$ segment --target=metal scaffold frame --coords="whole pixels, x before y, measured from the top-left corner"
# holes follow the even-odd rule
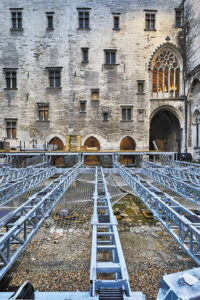
[[[172,199],[169,195],[160,191],[144,180],[132,173],[132,171],[124,167],[117,162],[113,163],[117,169],[118,168],[120,175],[131,188],[136,196],[138,196],[153,214],[155,218],[161,222],[161,223],[177,242],[194,261],[196,264],[200,265],[200,218],[180,204]]]
[[[2,278],[12,265],[16,259],[20,254],[33,236],[38,230],[44,221],[49,215],[56,204],[62,197],[78,174],[79,170],[82,166],[82,162],[78,162],[74,167],[69,169],[61,176],[55,180],[46,187],[41,191],[30,197],[28,201],[27,201],[8,216],[0,226],[6,226],[6,232],[1,232],[0,245],[0,279]]]
[[[175,167],[173,168],[166,165],[162,165],[146,161],[142,161],[142,166],[148,168],[157,170],[162,172],[167,175],[175,177],[180,180],[181,179],[183,180],[181,181],[189,182],[193,183],[195,185],[199,185],[200,183],[200,173],[193,173],[189,167],[188,169]]]
[[[16,198],[23,194],[47,179],[56,174],[56,168],[54,167],[50,167],[48,168],[39,170],[39,173],[37,168],[36,170],[36,174],[29,176],[14,183],[6,184],[2,186],[4,187],[0,189],[0,207],[4,206]]]
[[[0,184],[8,183],[11,181],[15,181],[32,175],[40,172],[42,168],[43,169],[49,167],[49,163],[42,163],[37,165],[31,166],[29,166],[25,168],[7,168],[7,172],[3,171],[1,175],[1,168],[0,171]]]
[[[198,186],[197,188],[197,185],[194,186],[179,179],[173,178],[166,175],[161,172],[159,172],[159,169],[155,170],[151,168],[142,167],[142,174],[151,179],[155,182],[163,186],[168,189],[169,189],[182,196],[186,199],[198,205],[200,205],[200,190]]]
[[[107,295],[113,299],[132,299],[129,281],[129,277],[117,229],[117,220],[113,213],[109,195],[102,168],[96,168],[95,180],[94,205],[94,212],[92,218],[92,251],[91,256],[90,279],[90,293],[91,299],[95,299],[99,295],[100,299],[106,299]],[[109,261],[99,261],[98,255],[103,251],[111,256]],[[99,279],[102,273],[107,275],[112,274],[112,279],[107,280],[105,279]]]

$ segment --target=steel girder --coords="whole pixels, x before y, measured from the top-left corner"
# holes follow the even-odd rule
[[[94,211],[91,222],[92,226],[92,249],[91,256],[90,279],[90,299],[99,299],[98,297],[108,295],[114,299],[120,296],[124,299],[132,299],[129,281],[129,277],[117,229],[117,220],[113,213],[110,198],[111,198],[107,188],[102,168],[96,168],[95,181],[95,190],[93,198],[94,200]],[[110,257],[110,261],[100,261],[99,254],[103,254],[106,252]],[[101,278],[101,273],[110,275],[113,278],[108,280]]]
[[[79,162],[78,164],[68,170],[61,176],[55,180],[46,187],[41,191],[32,196],[22,205],[18,208],[10,215],[8,220],[4,220],[4,224],[0,224],[6,226],[7,231],[2,230],[0,241],[0,279],[5,275],[16,259],[20,254],[47,217],[48,217],[56,203],[59,201],[73,181],[77,176],[82,165],[82,162]],[[12,222],[14,218],[16,221]]]
[[[193,172],[196,173],[200,173],[200,164],[195,163],[191,163],[183,161],[172,160],[168,160],[167,163],[169,166],[174,167],[188,168],[189,169]]]
[[[177,242],[194,261],[196,263],[200,266],[200,217],[199,217],[174,200],[165,193],[160,191],[144,180],[135,175],[128,169],[115,162],[115,167],[118,168],[120,175],[131,188],[136,196],[138,196],[153,214],[155,218],[161,222],[161,223],[167,230]]]
[[[56,172],[56,168],[54,167],[50,167],[45,169],[39,170],[39,172],[31,176],[28,176],[22,180],[16,182],[11,184],[11,183],[3,185],[3,188],[0,189],[0,206],[4,206],[17,197],[21,195],[37,185],[55,174]]]
[[[193,173],[191,170],[191,169],[180,168],[176,167],[172,168],[168,166],[164,165],[160,165],[155,163],[144,161],[143,160],[142,165],[143,167],[157,169],[167,175],[170,176],[176,177],[177,179],[181,179],[184,181],[193,183],[195,185],[199,185],[200,183],[200,173]]]
[[[200,205],[200,191],[199,187],[195,186],[192,186],[192,185],[178,179],[170,177],[157,170],[155,170],[148,168],[142,167],[142,174],[150,178],[155,182],[162,185],[166,188],[171,190],[180,195],[186,199],[198,205]]]

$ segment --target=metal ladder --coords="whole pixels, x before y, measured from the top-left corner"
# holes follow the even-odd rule
[[[96,168],[95,181],[95,190],[93,198],[94,202],[94,212],[92,218],[92,251],[91,256],[90,279],[90,299],[96,299],[105,300],[114,299],[118,300],[125,299],[132,299],[127,269],[117,229],[117,220],[113,213],[110,199],[110,195],[108,192],[102,168]]]

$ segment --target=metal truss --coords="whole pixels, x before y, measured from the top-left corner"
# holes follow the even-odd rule
[[[143,160],[142,165],[143,167],[157,169],[167,175],[175,177],[182,180],[182,181],[189,182],[190,182],[196,185],[200,185],[200,173],[193,173],[189,167],[188,169],[180,168],[176,167],[172,168],[168,166],[164,165],[160,165],[155,163],[144,161]]]
[[[41,171],[42,168],[49,167],[49,163],[43,163],[33,166],[29,166],[26,168],[8,168],[4,174],[0,174],[1,178],[0,179],[0,184],[9,183],[9,182],[18,180],[23,178],[37,173]]]
[[[198,205],[200,205],[200,191],[199,187],[195,186],[194,186],[179,179],[173,178],[162,173],[157,170],[152,170],[154,169],[142,167],[142,174],[150,178],[155,182],[162,185],[166,188],[169,189],[182,196],[186,199]]]
[[[176,167],[187,168],[191,170],[191,172],[198,173],[200,173],[200,164],[195,163],[191,163],[183,161],[172,160],[168,160],[167,163],[168,165],[172,167]]]
[[[115,167],[118,168],[120,175],[131,188],[136,196],[138,196],[153,214],[155,218],[161,222],[161,223],[177,242],[194,261],[196,263],[200,266],[200,217],[190,211],[183,206],[168,195],[160,191],[140,177],[136,175],[130,170],[115,162]]]
[[[92,218],[92,251],[91,256],[90,279],[90,299],[132,299],[129,281],[129,277],[117,229],[117,220],[113,213],[110,199],[110,195],[108,192],[102,168],[96,168],[95,189],[93,198],[94,200],[94,212]],[[107,280],[102,278],[102,273],[110,277]],[[104,259],[105,253],[110,256],[108,261]]]
[[[52,176],[56,173],[56,168],[54,167],[48,167],[50,168],[43,169],[31,176],[28,176],[14,183],[3,184],[3,188],[0,189],[0,206],[4,206],[17,197],[21,195],[37,185]]]
[[[82,165],[82,162],[80,162],[72,168],[68,169],[62,176],[55,180],[46,187],[41,191],[32,196],[22,205],[2,220],[1,224],[2,230],[1,229],[0,248],[0,279],[5,275],[16,259],[20,254],[47,217],[48,217],[56,203],[59,201],[73,181],[77,176]],[[6,227],[6,233],[5,231],[3,225]]]

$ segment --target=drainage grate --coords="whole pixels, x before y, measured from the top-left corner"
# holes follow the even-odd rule
[[[100,288],[99,295],[99,299],[102,300],[109,300],[113,299],[118,300],[122,300],[124,299],[123,294],[123,293],[122,289],[113,288],[109,288],[105,289],[106,288]]]
[[[108,215],[99,215],[98,218],[99,223],[110,223],[110,216]]]

